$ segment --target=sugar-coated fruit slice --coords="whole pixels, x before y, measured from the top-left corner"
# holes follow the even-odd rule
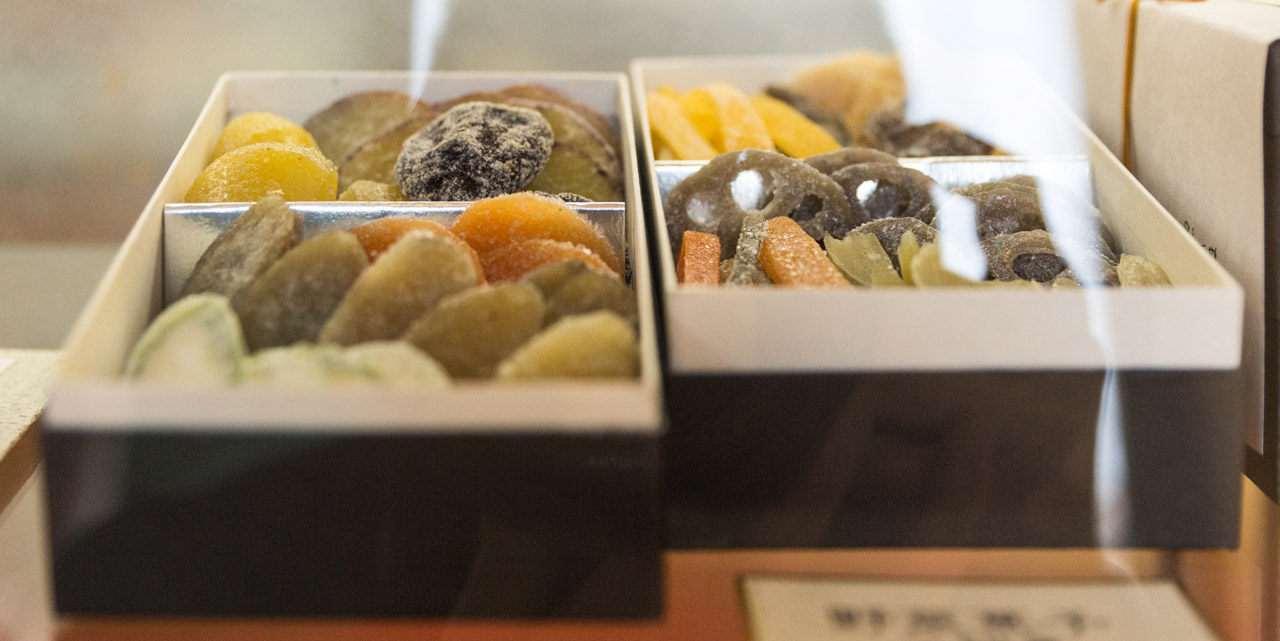
[[[646,98],[646,103],[652,136],[656,145],[670,150],[676,160],[709,160],[718,154],[715,147],[704,139],[695,125],[686,115],[679,101],[658,92],[651,92]]]
[[[686,285],[715,287],[719,285],[720,245],[717,235],[694,231],[685,231],[677,265],[677,276],[679,283]]]
[[[434,310],[415,323],[405,335],[405,340],[435,358],[454,378],[486,378],[492,376],[498,364],[542,328],[545,311],[543,298],[537,287],[528,283],[506,283],[468,289],[445,298]]]
[[[166,309],[150,324],[131,352],[125,368],[125,376],[130,379],[191,385],[230,385],[240,378],[246,348],[240,325],[228,300],[218,294],[200,294],[183,298]]]
[[[426,230],[416,230],[405,235],[363,272],[347,293],[320,333],[319,341],[350,345],[373,340],[399,339],[414,322],[433,309],[444,297],[475,285],[480,277],[470,255],[455,242]]]
[[[533,109],[542,114],[552,128],[555,144],[573,147],[588,157],[607,175],[611,182],[617,182],[621,174],[621,163],[613,148],[600,133],[585,120],[566,106],[551,102],[517,98],[506,99],[506,104]]]
[[[539,238],[520,241],[488,252],[481,259],[484,268],[486,280],[494,283],[518,280],[533,270],[545,265],[568,260],[577,260],[598,268],[608,270],[609,266],[587,248],[573,243]]]
[[[881,286],[902,285],[903,281],[895,270],[890,258],[875,233],[853,231],[841,239],[836,239],[828,235],[824,240],[827,254],[830,260],[849,282],[861,286]]]
[[[705,102],[709,100],[714,107],[716,128],[710,142],[721,152],[735,151],[745,149],[757,149],[774,150],[774,145],[765,122],[753,107],[747,96],[735,87],[727,83],[712,83],[690,91],[689,94],[706,94]]]
[[[591,266],[582,261],[570,260],[541,266],[527,274],[523,280],[537,286],[542,293],[546,306],[545,325],[549,325],[564,317],[602,310],[611,310],[635,325],[637,318],[637,302],[634,292],[615,273]]]
[[[323,154],[336,164],[341,162],[360,144],[410,118],[437,113],[429,106],[399,91],[369,91],[349,95],[333,103],[307,120],[304,125],[314,138]]]
[[[531,181],[524,186],[525,191],[540,191],[550,193],[573,193],[598,202],[618,202],[622,200],[617,181],[599,164],[574,145],[556,142],[553,146],[544,169]]]
[[[561,92],[544,85],[530,84],[520,84],[506,87],[498,92],[506,99],[514,98],[556,103],[571,110],[594,128],[611,148],[616,156],[621,157],[622,152],[618,131],[610,121],[597,111]]]
[[[471,258],[478,274],[483,275],[483,266],[476,251],[447,227],[428,218],[409,216],[396,216],[377,219],[350,229],[364,248],[371,262],[375,261],[379,256],[390,248],[405,235],[416,230],[426,230],[458,244]],[[484,283],[483,278],[475,284]]]
[[[369,263],[364,250],[354,235],[344,231],[335,230],[318,235],[302,243],[287,253],[250,284],[235,305],[250,349],[254,350],[316,340],[320,331],[349,289]]]
[[[366,372],[376,380],[380,386],[426,388],[440,388],[449,386],[450,376],[442,365],[422,351],[403,341],[374,341],[351,346],[342,350],[342,357],[349,364]]]
[[[407,200],[396,184],[383,183],[366,180],[357,180],[349,185],[340,195],[338,201],[372,202],[401,201]]]
[[[616,378],[637,376],[639,369],[639,351],[635,332],[630,323],[613,312],[604,310],[563,318],[538,334],[498,366],[498,378],[510,380],[552,378]]]
[[[314,148],[270,142],[250,144],[230,151],[218,157],[198,175],[185,196],[185,202],[254,202],[269,194],[278,192],[286,201],[332,201],[337,196],[337,171],[333,164]]]
[[[584,217],[560,202],[526,193],[500,196],[475,202],[460,214],[452,226],[452,231],[475,249],[483,259],[487,253],[501,247],[525,240],[540,238],[577,244],[585,247],[601,259],[615,273],[622,274],[622,265],[608,239]]]
[[[702,137],[714,146],[719,130],[719,126],[716,103],[707,91],[689,91],[682,95],[676,94],[675,96],[684,111],[685,116],[692,122]],[[724,152],[723,148],[717,147],[717,152]]]
[[[1116,269],[1120,286],[1170,286],[1171,282],[1164,270],[1155,262],[1143,257],[1129,254],[1122,254]]]
[[[223,130],[215,144],[210,159],[215,159],[229,151],[254,143],[271,142],[302,146],[319,149],[315,140],[304,128],[281,116],[266,112],[252,112],[237,117],[231,120]]]
[[[372,372],[354,364],[344,357],[344,350],[337,346],[301,343],[292,345],[265,349],[254,353],[245,361],[243,384],[253,386],[299,389],[320,387],[330,385],[370,385],[378,382]]]
[[[766,233],[760,253],[759,262],[772,282],[780,286],[829,288],[848,287],[849,283],[835,267],[815,240],[791,218],[778,217],[766,221]]]
[[[301,221],[280,196],[272,194],[263,198],[238,217],[215,239],[198,260],[181,291],[180,296],[202,293],[214,293],[222,295],[234,302],[245,287],[287,252],[294,247],[301,235]]]
[[[793,157],[802,158],[839,150],[842,146],[824,129],[784,102],[763,94],[750,97],[750,104],[760,116],[779,151]]]
[[[396,183],[394,168],[405,141],[433,120],[436,114],[430,113],[417,116],[404,121],[364,141],[338,163],[339,179],[339,190],[344,191],[353,183],[360,180],[370,180],[382,183]]]

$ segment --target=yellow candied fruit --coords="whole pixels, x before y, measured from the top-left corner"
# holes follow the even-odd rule
[[[214,146],[211,158],[215,159],[230,151],[253,143],[272,142],[308,147],[320,149],[310,133],[300,126],[281,116],[266,112],[253,112],[236,117],[226,125]]]
[[[750,97],[750,103],[763,120],[771,137],[781,152],[796,158],[805,158],[841,149],[841,145],[824,129],[784,102],[763,94]]]
[[[685,100],[702,102],[704,108],[707,103],[713,105],[716,128],[711,139],[711,144],[721,152],[735,151],[745,149],[757,149],[774,150],[774,145],[764,121],[752,106],[747,96],[735,87],[726,83],[713,83],[690,91]]]
[[[716,104],[708,92],[699,90],[692,90],[678,98],[686,116],[695,126],[703,138],[715,146],[719,127]],[[716,150],[723,152],[723,147]]]
[[[267,142],[249,144],[226,153],[216,159],[198,175],[185,196],[185,202],[255,202],[276,191],[287,201],[330,201],[335,199],[339,174],[333,164],[316,149],[301,146]]]
[[[676,160],[709,160],[718,154],[715,148],[703,138],[693,123],[689,121],[678,101],[665,94],[654,92],[647,96],[646,101],[655,147],[669,149]]]

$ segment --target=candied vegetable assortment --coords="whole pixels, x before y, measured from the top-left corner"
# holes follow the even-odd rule
[[[564,317],[602,310],[612,311],[633,324],[637,323],[637,303],[634,293],[617,275],[609,271],[596,268],[578,260],[570,260],[542,266],[528,273],[522,280],[536,285],[542,293],[546,306],[545,325],[549,325]]]
[[[330,161],[314,148],[273,142],[263,142],[246,145],[230,151],[213,160],[196,178],[185,197],[185,202],[255,202],[269,194],[277,192],[287,201],[314,201],[335,200],[337,193],[337,170]]]
[[[409,216],[396,216],[377,219],[350,229],[366,252],[371,263],[408,233],[417,230],[427,230],[441,237],[454,242],[471,257],[478,273],[483,274],[483,269],[479,257],[475,250],[447,227],[428,218]]]

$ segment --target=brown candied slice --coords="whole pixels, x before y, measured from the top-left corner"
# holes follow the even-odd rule
[[[396,183],[394,169],[405,140],[435,119],[437,115],[433,112],[408,119],[389,129],[366,140],[348,154],[339,164],[339,192],[343,192],[356,181],[363,180],[392,184]]]
[[[301,221],[280,196],[273,194],[263,198],[238,217],[219,235],[200,257],[181,291],[180,296],[202,293],[222,294],[234,303],[238,297],[249,284],[295,245],[301,234]]]
[[[848,147],[838,150],[805,158],[804,162],[814,167],[824,174],[831,175],[843,168],[856,164],[877,163],[898,164],[897,158],[891,154],[879,150],[863,147]]]
[[[319,341],[350,345],[368,341],[398,339],[418,319],[433,309],[440,300],[449,295],[475,285],[481,279],[472,258],[454,241],[425,230],[416,230],[405,235],[363,272],[346,294],[319,334]]]
[[[756,285],[765,282],[771,282],[759,260],[765,238],[768,232],[766,217],[762,213],[756,212],[745,216],[737,240],[736,250],[733,256],[733,264],[726,284],[738,286]]]
[[[534,109],[545,117],[552,128],[555,143],[574,147],[587,156],[606,173],[612,183],[620,181],[622,169],[619,157],[613,148],[601,134],[583,118],[566,106],[552,102],[520,98],[509,98],[504,104]]]
[[[478,102],[501,103],[506,100],[506,96],[496,91],[476,91],[466,93],[446,100],[434,103],[431,105],[437,113],[444,113],[458,105],[469,102]]]
[[[979,238],[984,240],[998,235],[1045,229],[1045,223],[1042,212],[1038,190],[1018,184],[1001,182],[993,182],[964,186],[955,192],[970,199],[976,206],[977,225]]]
[[[935,242],[936,236],[936,230],[918,219],[909,217],[894,217],[874,220],[858,227],[855,231],[874,234],[889,257],[895,270],[902,274],[902,269],[898,254],[898,250],[903,235],[910,232],[918,244],[925,244]]]
[[[601,166],[580,149],[573,145],[556,141],[542,171],[524,186],[526,190],[550,193],[567,193],[576,194],[589,200],[601,202],[618,202],[622,200],[617,181]]]
[[[634,324],[637,319],[637,304],[635,294],[619,277],[611,272],[594,268],[576,259],[542,266],[526,275],[523,281],[532,283],[540,289],[546,302],[545,325],[549,325],[564,317],[602,310],[610,310]]]
[[[675,245],[672,249],[678,254],[683,232],[690,230],[715,234],[721,238],[722,258],[732,257],[747,212],[734,197],[734,182],[742,176],[754,173],[762,185],[764,205],[757,210],[765,219],[781,216],[792,217],[816,240],[828,234],[841,235],[869,219],[865,211],[853,207],[837,184],[814,168],[802,162],[771,151],[748,149],[719,155],[680,183],[666,196],[665,205],[669,234]]]
[[[958,156],[983,156],[1001,153],[994,146],[948,123],[939,121],[916,125],[906,124],[902,104],[878,111],[866,124],[857,137],[859,143],[903,157]]]
[[[602,114],[559,91],[543,85],[527,84],[508,86],[498,92],[506,98],[519,98],[557,103],[569,109],[582,118],[596,130],[613,151],[615,156],[621,158],[622,153],[618,131]]]
[[[1096,268],[1097,274],[1084,278],[1076,270],[1070,269],[1065,258],[1058,253],[1058,248],[1049,233],[1042,229],[995,236],[982,241],[982,248],[988,262],[989,275],[993,279],[1003,281],[1025,280],[1041,283],[1051,283],[1063,275],[1082,282],[1101,279],[1102,284],[1113,285],[1118,283],[1115,267],[1096,252],[1083,247],[1078,248]]]
[[[777,85],[770,85],[765,89],[766,94],[787,104],[824,129],[842,144],[847,144],[849,140],[849,133],[842,123],[840,118],[833,114],[816,108],[812,103],[802,96],[789,88]]]
[[[344,97],[309,118],[304,124],[305,129],[314,137],[322,153],[336,164],[340,163],[360,144],[408,119],[433,112],[430,106],[401,92],[384,90],[361,92]]]
[[[314,237],[300,244],[277,261],[265,272],[251,283],[234,307],[241,321],[246,341],[251,350],[288,345],[302,341],[313,342],[348,290],[368,264],[365,252],[356,236],[346,231],[330,231]]]
[[[590,199],[578,194],[565,192],[557,193],[550,193],[542,191],[530,190],[535,196],[557,200],[563,203],[580,202],[595,202]]]
[[[927,223],[932,222],[935,212],[930,189],[935,182],[920,171],[896,164],[882,163],[861,163],[846,167],[834,173],[831,177],[843,190],[850,202],[861,204],[871,219],[895,217],[912,217]],[[874,188],[864,198],[860,191],[863,184],[875,182]]]
[[[551,152],[553,135],[550,125],[538,112],[524,108],[481,102],[468,102],[454,107],[406,140],[395,166],[396,183],[410,200],[467,201],[491,197],[517,191],[542,171]]]
[[[438,306],[416,322],[405,334],[404,340],[424,351],[441,364],[454,378],[484,378],[492,376],[497,364],[541,330],[546,309],[541,293],[534,285],[521,282],[482,286],[455,293],[440,301]]]

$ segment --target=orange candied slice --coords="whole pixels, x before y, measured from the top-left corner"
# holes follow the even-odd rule
[[[277,192],[287,201],[331,201],[336,199],[338,176],[335,166],[315,148],[271,142],[249,144],[230,151],[213,160],[196,178],[185,196],[185,202],[257,202],[270,193]]]
[[[713,83],[690,91],[686,97],[686,101],[696,100],[713,106],[716,127],[710,142],[721,152],[728,152],[751,148],[756,149],[774,150],[774,144],[764,121],[752,106],[747,96],[735,87],[726,83]]]
[[[349,230],[357,239],[365,251],[371,264],[405,235],[414,230],[426,230],[456,243],[470,255],[478,273],[482,273],[482,264],[476,251],[448,228],[430,219],[410,216],[397,216],[377,219],[357,226]]]
[[[488,253],[505,246],[525,240],[540,238],[571,243],[583,246],[600,258],[609,269],[618,275],[622,275],[622,265],[609,240],[583,216],[559,202],[529,193],[516,193],[480,200],[471,205],[459,215],[452,227],[453,232],[474,248],[485,261]]]
[[[489,282],[494,283],[518,280],[530,272],[545,265],[572,260],[580,261],[592,267],[607,271],[611,269],[598,256],[585,247],[574,243],[544,239],[528,239],[492,250],[484,255],[483,262],[486,277]]]
[[[647,96],[646,101],[651,131],[655,145],[669,149],[678,160],[708,160],[717,155],[717,150],[703,138],[696,126],[687,117],[679,101],[666,94],[654,92]]]
[[[766,222],[766,233],[759,256],[759,262],[769,279],[777,285],[793,287],[840,288],[851,286],[826,255],[818,243],[793,220],[785,217],[775,217]]]
[[[252,112],[234,118],[224,128],[215,144],[211,157],[215,159],[230,151],[253,143],[268,142],[282,143],[319,149],[315,139],[304,128],[281,116],[266,112]]]
[[[824,129],[787,104],[770,96],[759,94],[750,98],[750,103],[763,120],[771,137],[781,152],[796,158],[805,158],[841,149],[841,145]]]
[[[694,285],[715,287],[719,285],[720,257],[720,241],[717,235],[694,231],[684,231],[677,267],[678,282],[685,285]]]

